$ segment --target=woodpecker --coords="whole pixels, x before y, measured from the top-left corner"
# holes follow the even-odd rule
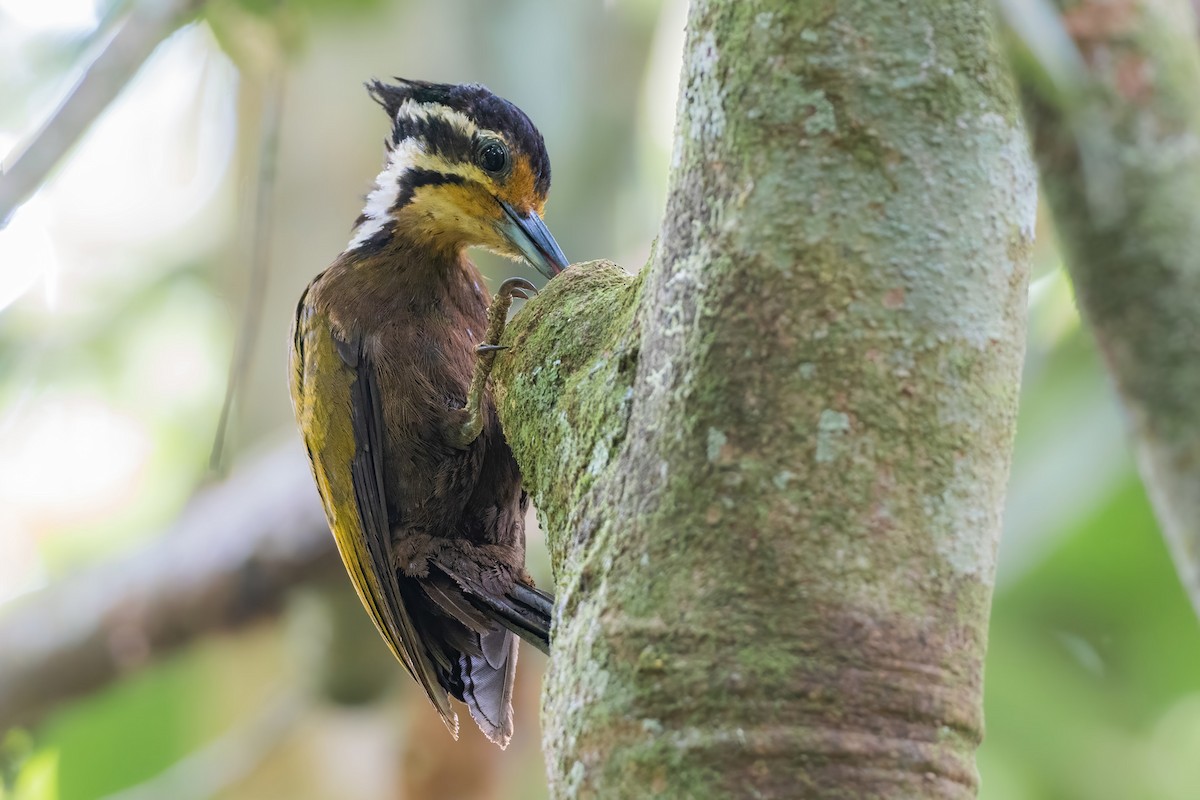
[[[291,389],[294,410],[331,530],[355,590],[390,650],[421,685],[455,739],[459,720],[448,698],[464,701],[481,731],[503,749],[513,732],[511,701],[517,660],[517,635],[548,652],[552,596],[535,588],[525,569],[524,520],[528,502],[517,465],[501,431],[487,381],[511,300],[536,291],[530,282],[513,278],[501,284],[490,309],[482,275],[464,252],[473,245],[526,261],[550,279],[569,263],[541,219],[550,185],[550,166],[542,136],[523,111],[479,85],[448,85],[396,78],[396,83],[368,82],[367,89],[392,120],[385,161],[345,250],[309,284],[298,304],[292,330]]]

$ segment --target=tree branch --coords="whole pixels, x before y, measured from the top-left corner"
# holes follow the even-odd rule
[[[202,5],[202,0],[144,0],[135,3],[131,12],[61,105],[33,137],[28,145],[6,171],[0,171],[0,229],[6,226],[13,212],[37,190],[54,167],[119,94],[162,40],[175,30]]]
[[[1080,52],[1080,79],[1070,87],[1047,90],[1042,61],[1023,52],[1024,38],[1017,41],[1013,54],[1043,182],[1081,309],[1091,328],[1126,409],[1140,471],[1185,587],[1200,614],[1200,371],[1200,226],[1195,222],[1200,203],[1200,61],[1191,6],[1186,0],[1117,3],[1083,0],[1079,2],[1047,2],[1049,17]]]
[[[341,566],[299,447],[292,442],[240,470],[228,480],[201,492],[168,531],[133,555],[69,577],[4,609],[0,622],[0,731],[16,724],[32,724],[61,702],[99,689],[116,678],[157,659],[201,635],[241,625],[277,611],[290,588],[324,574],[336,575]]]
[[[981,734],[981,679],[996,546],[1014,427],[1036,191],[1019,114],[984,0],[815,4],[697,0],[691,6],[670,197],[657,254],[636,279],[607,264],[578,265],[557,278],[511,322],[494,377],[499,414],[548,533],[558,588],[554,650],[544,698],[545,743],[554,797],[688,796],[831,797],[973,797],[977,784],[973,755]]]

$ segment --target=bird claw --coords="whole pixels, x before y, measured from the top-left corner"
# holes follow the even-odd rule
[[[499,286],[488,312],[488,326],[484,341],[474,348],[477,358],[468,392],[466,405],[459,410],[461,418],[447,434],[447,438],[454,446],[466,448],[479,435],[483,427],[483,412],[487,382],[498,352],[510,349],[508,345],[499,345],[504,329],[507,315],[513,297],[527,299],[538,292],[536,287],[526,279],[513,277],[506,280]]]
[[[497,291],[497,296],[510,297],[518,297],[522,299],[528,299],[532,296],[538,293],[536,286],[526,279],[518,277],[512,277],[503,281]]]

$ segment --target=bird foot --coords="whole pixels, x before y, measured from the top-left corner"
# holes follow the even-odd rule
[[[525,278],[514,277],[506,280],[500,285],[488,310],[488,325],[484,341],[476,347],[477,358],[474,369],[465,407],[461,409],[447,436],[448,440],[456,447],[464,450],[481,434],[484,422],[484,398],[486,393],[487,381],[494,366],[496,354],[510,348],[499,344],[505,329],[508,311],[515,296],[526,300],[537,293],[537,288]]]
[[[526,279],[518,277],[512,277],[503,281],[497,291],[496,296],[497,299],[504,297],[511,299],[513,297],[519,297],[523,299],[528,299],[538,293],[536,286]]]

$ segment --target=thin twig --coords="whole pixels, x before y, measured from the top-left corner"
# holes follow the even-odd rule
[[[999,0],[998,7],[1002,18],[1029,51],[1056,91],[1068,100],[1074,100],[1080,93],[1080,89],[1088,80],[1086,64],[1082,55],[1069,35],[1053,7],[1044,0]]]
[[[244,381],[252,359],[261,328],[262,307],[265,299],[269,275],[271,235],[273,228],[274,195],[285,86],[285,73],[281,66],[276,65],[267,77],[261,121],[261,127],[250,265],[250,281],[237,343],[228,374],[226,390],[210,456],[209,467],[214,473],[219,471],[231,412],[237,389]]]
[[[1194,21],[1184,3],[1106,4],[1043,0],[1063,28],[1071,27],[1078,45],[1092,55],[1085,63],[1087,73],[1077,95],[1064,102],[1043,92],[1040,72],[1014,59],[1047,201],[1082,315],[1090,328],[1122,402],[1141,476],[1186,592],[1200,615],[1200,407],[1195,400],[1200,394],[1200,231],[1194,220],[1200,205],[1200,160],[1195,143],[1200,135],[1200,63]]]
[[[1049,0],[999,0],[1000,16],[1028,51],[1033,61],[1031,65],[1043,73],[1053,94],[1052,101],[1061,109],[1076,138],[1088,203],[1098,217],[1108,220],[1118,219],[1125,211],[1125,199],[1120,172],[1108,155],[1113,143],[1107,139],[1107,125],[1097,115],[1095,106],[1087,101],[1094,88],[1094,78],[1084,57],[1056,8]]]
[[[158,45],[199,9],[203,0],[149,0],[136,4],[63,102],[33,137],[8,170],[0,176],[0,229],[6,226],[13,212],[38,189],[55,166],[119,94]]]

